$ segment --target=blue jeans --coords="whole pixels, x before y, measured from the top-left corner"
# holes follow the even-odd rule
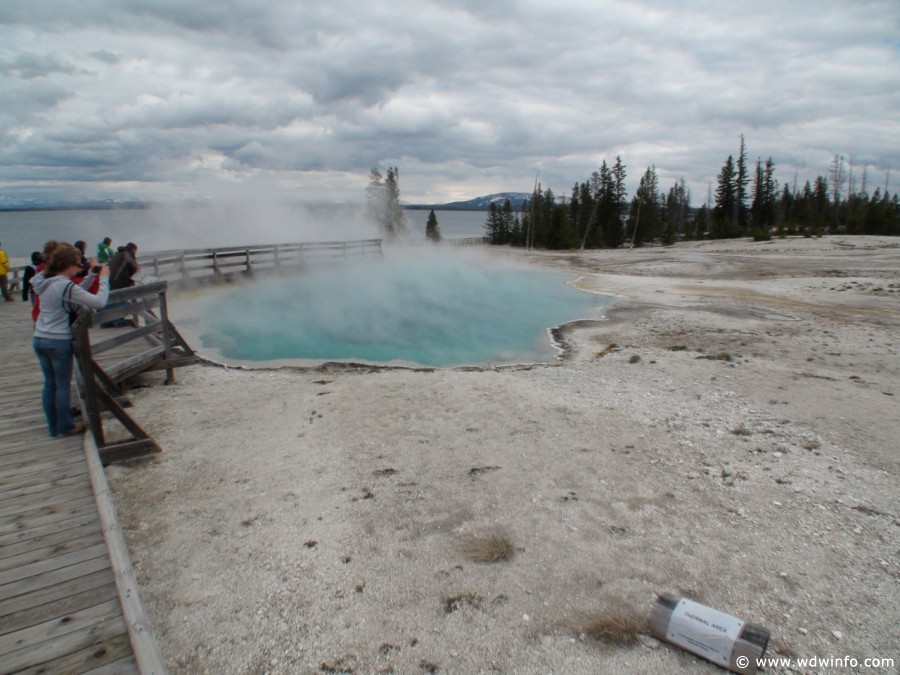
[[[73,369],[73,348],[71,340],[62,340],[34,337],[33,346],[38,358],[44,377],[44,385],[42,393],[42,404],[47,420],[50,437],[68,433],[74,429],[70,401],[70,392]]]

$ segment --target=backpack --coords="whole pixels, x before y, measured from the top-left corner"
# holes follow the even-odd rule
[[[62,294],[62,308],[67,311],[68,315],[69,325],[73,325],[78,316],[78,304],[73,301],[72,298],[73,290],[76,284],[70,280]]]

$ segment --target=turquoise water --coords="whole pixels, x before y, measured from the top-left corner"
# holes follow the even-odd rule
[[[433,253],[424,248],[413,253],[360,261],[346,266],[324,268],[286,279],[271,279],[236,288],[208,305],[198,319],[203,346],[218,349],[226,359],[261,361],[280,359],[361,360],[381,363],[399,360],[430,366],[519,362],[552,359],[553,351],[547,329],[578,318],[597,318],[608,297],[583,292],[567,284],[573,276],[534,268],[496,264],[484,257],[453,253]]]

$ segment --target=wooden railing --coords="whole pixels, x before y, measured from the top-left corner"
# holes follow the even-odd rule
[[[138,255],[138,262],[143,272],[158,278],[176,282],[215,280],[237,275],[248,275],[262,271],[276,271],[284,268],[301,266],[314,260],[372,254],[382,254],[381,239],[334,242],[314,242],[167,251]]]
[[[125,379],[146,370],[166,370],[166,384],[174,383],[174,368],[196,362],[198,358],[168,319],[166,300],[167,282],[162,280],[139,286],[111,291],[107,308],[95,312],[81,308],[72,328],[84,418],[93,436],[104,464],[160,450],[158,445],[124,410],[131,405],[124,396],[122,386]],[[135,317],[133,327],[102,340],[93,340],[90,328],[126,317]],[[129,432],[130,437],[123,441],[108,442],[103,425],[103,413],[110,413]],[[148,348],[136,353],[132,343],[142,339]],[[113,359],[102,359],[107,365],[101,366],[96,357],[106,352],[113,354]],[[117,358],[113,349],[124,355]]]
[[[202,281],[226,278],[233,275],[250,275],[257,271],[274,270],[296,266],[323,259],[382,253],[382,239],[367,239],[348,241],[291,243],[284,244],[195,249],[182,249],[138,254],[138,262],[143,272],[157,279],[178,283],[194,280]],[[21,293],[21,284],[26,266],[11,267],[8,277],[10,293]],[[450,244],[463,245],[481,243],[481,238],[448,240]]]

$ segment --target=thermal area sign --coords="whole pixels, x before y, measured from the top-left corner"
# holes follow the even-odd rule
[[[733,647],[745,622],[737,618],[687,599],[681,599],[673,610],[668,625],[666,640],[728,669]]]

